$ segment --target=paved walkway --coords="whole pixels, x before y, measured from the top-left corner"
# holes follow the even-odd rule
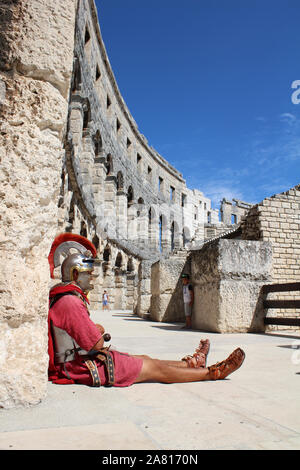
[[[300,449],[300,348],[300,335],[220,334],[181,330],[182,324],[156,323],[140,319],[129,312],[98,311],[92,313],[93,320],[103,324],[112,336],[112,344],[117,349],[131,353],[144,354],[163,359],[179,359],[185,354],[193,352],[201,338],[210,338],[211,344],[208,365],[225,358],[239,345],[246,351],[246,358],[243,367],[223,381],[181,384],[141,383],[125,389],[109,388],[98,389],[77,385],[60,386],[49,383],[47,398],[35,407],[0,411],[0,449],[19,449],[122,450],[185,450],[234,449],[245,450]]]

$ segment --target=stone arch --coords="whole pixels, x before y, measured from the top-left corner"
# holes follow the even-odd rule
[[[147,208],[145,205],[143,197],[139,197],[137,201],[136,210],[136,221],[137,239],[138,245],[142,248],[148,248],[148,240],[149,236],[148,235],[149,228],[148,227],[149,223],[148,218],[148,213]]]
[[[83,221],[81,221],[80,230],[80,235],[86,237],[88,236],[86,223]]]
[[[104,247],[103,256],[103,261],[108,262],[110,261],[111,253],[111,249],[109,245],[107,244],[105,248]]]
[[[116,179],[117,191],[123,190],[124,188],[124,177],[122,172],[120,171],[118,171]]]
[[[127,268],[127,272],[129,273],[133,273],[134,271],[134,266],[133,261],[131,256],[129,259],[128,257]]]
[[[137,217],[143,216],[144,214],[144,210],[145,206],[144,203],[144,199],[141,197],[139,197],[137,201]]]
[[[91,30],[89,25],[86,22],[84,33],[84,50],[87,61],[90,63],[91,59],[91,53],[92,43],[90,31]]]
[[[168,247],[170,242],[168,236],[168,221],[167,216],[163,213],[161,213],[159,217],[158,225],[159,233],[159,251],[162,252],[166,251],[167,247]]]
[[[58,203],[58,207],[62,207],[65,201],[65,190],[66,174],[65,169],[62,169],[61,176],[61,182],[59,198]]]
[[[152,205],[149,208],[148,214],[149,216],[149,220],[151,223],[152,224],[156,224],[158,221],[158,217],[159,215],[157,211],[157,208]]]
[[[75,57],[74,60],[73,73],[71,89],[72,93],[80,92],[81,91],[82,79],[81,69],[78,57]]]
[[[85,26],[85,32],[84,41],[85,45],[89,42],[91,38],[89,29],[89,25],[87,23]]]
[[[112,154],[108,154],[106,158],[105,164],[107,175],[107,176],[112,174],[113,172],[113,159],[111,155]]]
[[[123,260],[122,253],[119,251],[116,257],[115,262],[115,267],[117,268],[121,268],[122,266]]]
[[[93,138],[94,150],[94,157],[95,161],[99,161],[98,160],[101,156],[103,148],[103,144],[101,135],[99,130],[97,130],[97,131]]]
[[[98,251],[100,243],[99,238],[96,233],[93,237],[92,242],[94,245],[97,251]]]
[[[187,243],[189,243],[191,239],[190,229],[187,227],[183,227],[182,236],[182,243],[183,247],[186,247]]]
[[[148,212],[148,245],[151,251],[156,251],[158,247],[158,238],[159,234],[158,227],[158,215],[155,207],[151,206],[150,205]]]
[[[91,120],[91,108],[90,103],[88,99],[85,99],[84,103],[82,107],[83,117],[83,124],[82,126],[83,132],[87,130],[89,126],[89,124]]]
[[[132,204],[134,200],[134,194],[133,187],[130,185],[128,188],[127,195],[127,199],[128,205]]]
[[[175,248],[175,223],[176,222],[172,221],[170,229],[171,246],[171,250],[172,252]]]
[[[71,199],[70,205],[68,213],[68,227],[67,227],[66,231],[71,232],[72,232],[75,218],[75,196],[74,193]]]

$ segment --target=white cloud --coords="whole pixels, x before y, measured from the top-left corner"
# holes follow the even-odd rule
[[[296,116],[290,113],[283,113],[279,116],[281,121],[288,122],[295,122],[297,118],[296,117]]]
[[[203,185],[199,189],[203,192],[205,197],[211,199],[213,208],[219,207],[221,200],[224,198],[231,200],[234,198],[238,199],[243,200],[243,194],[238,186],[234,182],[230,182],[222,180],[216,181],[218,180],[213,180]]]
[[[263,122],[267,122],[267,119],[266,118],[262,116],[259,116],[255,118],[256,121]]]

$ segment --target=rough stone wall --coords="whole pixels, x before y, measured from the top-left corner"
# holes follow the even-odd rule
[[[253,205],[243,201],[236,199],[230,200],[223,198],[220,208],[221,220],[225,225],[235,224],[239,224],[242,218],[246,215],[249,210]]]
[[[300,251],[300,187],[299,185],[287,191],[265,199],[250,210],[248,215],[243,221],[241,226],[242,230],[242,238],[247,239],[269,241],[272,245],[273,255],[272,278],[272,283],[300,282],[300,267],[299,263]],[[270,294],[267,299],[300,299],[300,294],[295,292],[287,293]],[[270,309],[267,316],[292,316],[300,314],[296,309],[287,311],[275,309]],[[278,327],[271,326],[267,329],[278,329]]]
[[[47,261],[47,254],[57,230],[58,206],[64,137],[68,110],[68,94],[73,64],[74,28],[76,8],[76,0],[67,0],[61,3],[54,0],[1,0],[0,5],[0,105],[1,121],[0,144],[0,171],[1,191],[0,210],[1,218],[0,251],[1,260],[0,271],[0,331],[0,406],[8,407],[39,402],[46,394],[48,357],[47,352],[47,326],[49,267]]]
[[[300,249],[300,185],[287,191],[265,199],[250,210],[249,214],[244,221],[242,225],[242,235],[243,239],[258,239],[271,242],[273,249],[273,282],[285,282],[300,281],[300,267],[299,263]]]

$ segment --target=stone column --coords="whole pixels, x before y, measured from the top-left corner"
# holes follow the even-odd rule
[[[151,220],[148,214],[148,233],[149,249],[154,252],[158,252],[159,248],[159,220],[157,216],[157,215],[151,207]]]
[[[80,161],[79,166],[79,171],[81,179],[81,190],[86,199],[90,201],[94,199],[93,192],[93,186],[94,160],[94,147],[91,134],[90,129],[86,129],[83,133],[82,144],[82,149],[78,160]]]
[[[187,256],[179,257],[173,256],[168,259],[158,261],[151,266],[151,309],[150,311],[152,320],[162,322],[169,322],[185,321],[183,300],[181,275],[183,271],[187,273],[190,271],[189,260]]]
[[[126,309],[131,310],[133,311],[134,307],[134,300],[135,286],[136,274],[134,273],[127,273],[127,277],[126,296]]]
[[[115,177],[111,175],[106,177],[105,184],[105,199],[104,216],[104,220],[109,220],[109,225],[107,228],[107,232],[109,236],[114,237],[116,232],[116,186]]]
[[[107,174],[105,164],[105,157],[96,157],[94,162],[93,179],[93,192],[95,204],[95,210],[97,223],[99,223],[101,227],[104,225],[104,220],[105,212],[104,214],[105,202],[105,181]]]
[[[128,204],[127,213],[127,232],[128,240],[135,242],[137,242],[137,219],[136,214],[137,210],[136,205],[134,201],[132,201]]]
[[[126,193],[122,190],[117,191],[116,204],[116,215],[117,213],[116,220],[116,227],[117,237],[122,240],[127,239],[127,197]]]
[[[148,232],[148,216],[147,211],[145,208],[144,204],[139,204],[137,208],[138,212],[137,223],[137,245],[142,249],[148,249],[149,247]]]
[[[0,0],[0,106],[1,122],[0,145],[1,218],[0,251],[1,258],[0,275],[1,306],[0,311],[0,407],[10,408],[15,406],[37,404],[46,396],[48,359],[47,348],[47,329],[49,270],[47,257],[57,230],[58,210],[58,200],[62,167],[63,147],[68,109],[68,97],[73,64],[74,32],[77,0],[66,0],[62,3],[55,0],[23,0],[14,1]]]
[[[138,273],[138,300],[136,308],[136,312],[139,316],[143,317],[144,314],[148,314],[150,312],[151,296],[151,269],[152,261],[145,260],[140,263]]]
[[[126,272],[124,268],[125,267],[119,268],[115,267],[114,269],[115,279],[115,288],[114,309],[117,309],[122,310],[126,309],[127,302],[126,293]]]

